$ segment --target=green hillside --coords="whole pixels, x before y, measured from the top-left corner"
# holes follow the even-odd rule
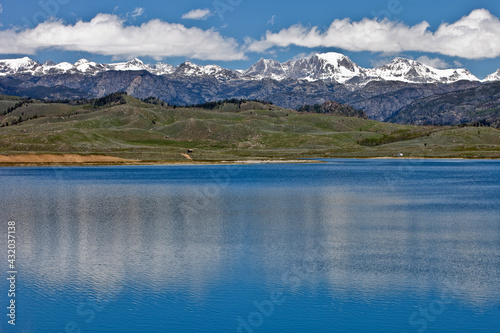
[[[169,161],[186,159],[181,154],[192,148],[191,158],[196,161],[234,160],[264,158],[353,157],[394,157],[401,153],[408,157],[439,157],[500,158],[500,130],[488,127],[440,127],[401,125],[356,118],[335,116],[328,114],[299,112],[257,102],[231,103],[221,103],[212,110],[193,107],[186,108],[149,104],[125,95],[123,100],[108,100],[103,107],[92,104],[72,105],[65,103],[43,103],[37,100],[25,103],[6,115],[0,114],[0,154],[24,154],[29,152],[44,153],[100,154],[151,161]],[[11,107],[21,100],[4,97],[0,102],[0,107]]]

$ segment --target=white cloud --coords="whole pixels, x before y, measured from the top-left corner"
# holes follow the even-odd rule
[[[417,60],[417,61],[434,68],[441,69],[447,69],[452,67],[452,66],[442,59],[437,57],[435,58],[431,58],[427,56],[422,56],[415,60]]]
[[[365,51],[389,53],[399,53],[407,51],[416,51],[434,53],[471,59],[492,58],[500,56],[500,20],[485,9],[478,9],[454,23],[444,23],[434,32],[429,30],[430,24],[425,22],[412,26],[408,26],[402,23],[387,20],[365,19],[353,23],[350,19],[335,20],[325,32],[316,26],[309,28],[298,24],[274,33],[267,31],[261,40],[247,40],[247,51],[262,53],[274,47],[286,47],[292,45],[311,48],[322,47],[338,48],[351,51]]]
[[[20,30],[16,28],[5,30],[0,30],[0,54],[34,54],[38,51],[49,48],[64,51],[80,51],[117,57],[128,58],[143,56],[150,56],[157,59],[167,57],[179,56],[204,60],[243,60],[245,56],[238,44],[233,38],[225,37],[213,29],[205,30],[196,27],[188,28],[181,24],[170,23],[155,19],[138,26],[125,25],[125,21],[116,15],[106,14],[99,14],[89,22],[79,21],[72,25],[68,25],[59,19],[45,22],[32,29]]]
[[[393,58],[383,58],[379,59],[374,59],[370,61],[372,67],[374,68],[378,68],[388,64],[395,59]]]
[[[127,13],[127,15],[125,16],[135,18],[143,15],[144,13],[144,8],[138,7],[134,9],[134,11]]]
[[[182,19],[204,20],[205,20],[210,16],[212,15],[211,11],[208,9],[194,9],[196,10],[191,10],[191,11],[187,13],[182,16]]]
[[[0,2],[0,13],[4,12],[3,11],[3,6]]]
[[[305,53],[307,52],[301,53],[300,53],[294,56],[291,60],[293,61],[297,61],[297,60],[309,58],[319,53],[314,51],[313,52]]]
[[[271,19],[267,22],[267,25],[274,25],[275,20],[276,16],[277,15],[272,15]]]

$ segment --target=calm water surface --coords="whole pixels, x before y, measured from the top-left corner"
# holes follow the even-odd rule
[[[410,160],[328,160],[323,164],[220,166],[87,167],[75,168],[0,168],[0,224],[7,235],[7,220],[17,222],[17,325],[13,328],[7,324],[7,237],[0,237],[2,251],[0,290],[3,311],[0,324],[0,332],[383,332],[500,332],[500,161]]]

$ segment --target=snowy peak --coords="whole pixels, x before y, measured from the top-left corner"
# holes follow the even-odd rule
[[[258,79],[262,79],[267,78],[280,81],[286,79],[288,74],[283,67],[281,63],[275,60],[271,59],[267,59],[261,58],[258,62],[251,66],[250,68],[243,72],[244,76]]]
[[[500,69],[499,69],[494,73],[489,75],[481,82],[489,82],[500,81]]]
[[[51,66],[55,66],[57,64],[53,62],[54,61],[48,60],[42,64],[44,65],[42,66],[47,66],[47,67]]]
[[[235,79],[239,77],[239,73],[235,71],[229,70],[216,65],[209,65],[201,66],[193,63],[189,61],[185,61],[175,69],[174,74],[178,76],[185,76],[194,77],[192,76],[201,77],[214,77],[220,81],[225,81],[231,79]]]
[[[309,58],[296,61],[293,67],[295,75],[298,77],[302,76],[304,79],[312,81],[320,80],[325,81],[334,81],[340,83],[345,83],[355,77],[363,75],[363,69],[353,62],[346,56],[338,53],[330,52],[332,53],[317,54]]]
[[[201,70],[201,66],[199,66],[189,61],[185,61],[185,62],[178,66],[177,71],[176,69],[175,74],[180,75],[185,75],[190,76],[195,75]]]
[[[66,62],[64,62],[57,64],[49,60],[42,65],[36,67],[33,71],[32,75],[40,75],[38,76],[51,74],[54,75],[59,74],[72,73],[76,72],[76,69],[75,69],[73,64]]]
[[[329,52],[327,53],[317,54],[314,56],[325,61],[331,64],[337,64],[345,60],[345,59],[349,59],[348,57],[340,53],[333,52]]]
[[[366,70],[368,77],[372,80],[399,81],[413,83],[453,83],[461,80],[476,81],[480,81],[466,69],[448,69],[442,70],[434,68],[414,60],[402,58],[397,58],[388,64],[375,69],[371,69]]]
[[[108,64],[107,67],[108,67],[112,70],[119,71],[140,71],[144,70],[149,71],[150,67],[144,64],[140,59],[136,58],[133,59],[127,62],[119,63]]]
[[[12,75],[20,73],[33,72],[40,64],[33,60],[28,57],[17,59],[10,59],[0,60],[0,71],[1,75]]]
[[[324,81],[335,82],[348,85],[364,85],[373,81],[398,81],[410,83],[440,83],[447,84],[462,80],[475,81],[480,81],[466,69],[450,69],[442,70],[434,68],[413,60],[402,58],[396,58],[391,63],[375,69],[367,69],[359,66],[343,54],[331,52],[331,53],[316,54],[306,58],[280,63],[275,60],[261,59],[242,74],[249,79],[259,79],[268,78],[276,80],[294,79],[312,81]]]
[[[0,76],[7,76],[21,74],[28,74],[36,76],[70,74],[96,75],[102,72],[111,71],[147,71],[156,75],[166,75],[173,74],[177,68],[171,65],[159,62],[153,65],[145,64],[141,60],[136,58],[126,62],[107,64],[102,64],[85,59],[81,59],[73,64],[66,62],[57,64],[49,60],[41,64],[27,57],[25,58],[0,60]],[[218,74],[227,71],[217,66],[207,66],[201,67],[194,64],[189,65],[200,69],[199,75],[205,75]]]
[[[171,74],[175,72],[175,67],[169,64],[158,62],[152,68],[155,72],[155,74],[160,75],[164,75]]]
[[[106,69],[105,65],[99,64],[95,62],[90,61],[86,59],[81,59],[74,64],[74,68],[76,69],[76,72],[82,73],[88,75],[94,75],[102,71],[105,71]]]
[[[38,76],[70,74],[93,75],[109,71],[146,71],[155,75],[165,75],[189,77],[215,78],[219,81],[224,81],[237,79],[252,80],[270,79],[280,81],[289,79],[298,80],[332,82],[354,87],[362,86],[374,81],[395,81],[411,83],[434,83],[447,84],[463,80],[472,81],[480,81],[466,69],[437,69],[414,60],[398,58],[387,64],[378,68],[363,68],[359,66],[346,56],[340,53],[330,52],[313,55],[296,60],[291,60],[281,63],[276,60],[262,58],[248,69],[244,71],[229,70],[216,65],[209,65],[201,66],[187,61],[176,67],[165,63],[147,64],[136,58],[126,62],[107,64],[102,64],[82,59],[73,64],[66,62],[57,64],[51,61],[41,64],[29,58],[0,60],[0,76],[9,76],[23,74]],[[486,78],[483,82],[495,81],[500,80],[500,70]]]
[[[332,53],[316,54],[309,57],[296,60],[292,60],[282,63],[275,60],[265,59],[261,59],[242,74],[248,78],[260,79],[267,78],[277,80],[294,79],[299,80],[316,81],[318,80],[345,83],[355,77],[363,75],[363,69],[350,60],[347,56],[337,53]]]
[[[91,64],[92,62],[86,59],[81,59],[77,61],[74,65],[77,67],[83,65]]]
[[[144,66],[144,62],[137,58],[135,58],[131,60],[126,63],[130,66]]]
[[[350,76],[353,75],[359,75],[364,70],[356,64],[350,59],[346,56],[342,54],[332,52],[330,53],[318,54],[314,56],[323,62],[323,67],[328,70],[333,74],[338,74]]]
[[[320,80],[327,81],[334,81],[344,83],[353,77],[360,74],[362,69],[354,63],[347,57],[341,54],[333,53],[318,54],[305,58],[297,60],[291,60],[284,63],[269,59],[261,59],[244,73],[245,77],[260,79],[267,78],[277,80],[294,79],[312,81]]]

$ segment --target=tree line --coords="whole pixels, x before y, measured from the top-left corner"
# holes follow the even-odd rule
[[[266,105],[273,105],[273,103],[268,101],[264,101],[255,99],[242,99],[230,98],[232,99],[227,99],[216,101],[205,102],[205,103],[194,104],[183,106],[185,107],[196,108],[200,108],[209,110],[213,110],[225,104],[233,104],[238,105],[239,108],[243,104],[249,102],[255,102],[260,103]]]
[[[122,91],[109,94],[100,98],[93,98],[89,99],[85,98],[75,99],[65,99],[53,100],[45,99],[39,102],[50,104],[54,103],[59,104],[67,104],[75,106],[82,105],[90,105],[96,108],[112,105],[119,104],[125,104],[126,102],[125,96],[127,95],[127,92]]]
[[[27,105],[31,103],[34,103],[34,101],[30,99],[25,99],[17,103],[12,107],[8,107],[3,113],[3,116],[5,116],[11,113],[17,109],[25,105]]]

